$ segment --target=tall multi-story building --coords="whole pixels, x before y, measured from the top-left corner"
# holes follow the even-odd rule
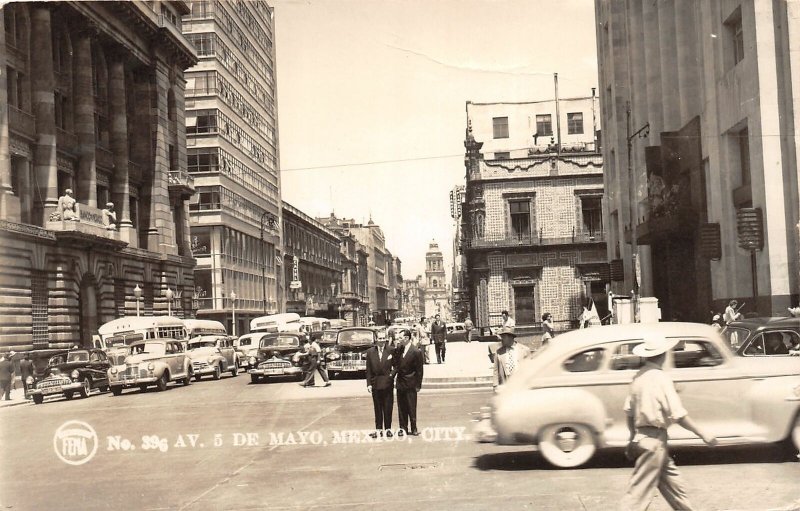
[[[313,316],[331,318],[339,318],[341,305],[338,297],[342,280],[342,267],[339,236],[327,228],[320,222],[287,203],[283,201],[283,227],[285,280],[287,284],[286,305],[286,312],[295,312],[303,316]]]
[[[502,310],[508,310],[519,327],[538,326],[543,312],[550,312],[561,329],[568,327],[579,314],[588,298],[593,296],[601,309],[605,306],[608,276],[602,214],[603,188],[603,159],[596,146],[596,125],[587,121],[595,118],[596,97],[590,97],[529,103],[467,103],[466,172],[466,191],[462,245],[467,261],[467,286],[474,320],[478,327],[500,324]],[[522,141],[530,141],[528,148]]]
[[[58,348],[89,344],[101,323],[123,316],[165,314],[192,316],[193,261],[189,240],[187,199],[195,192],[191,179],[186,173],[185,129],[183,123],[185,70],[196,62],[195,50],[180,33],[181,16],[189,12],[186,1],[153,2],[8,2],[0,11],[0,55],[4,72],[0,74],[0,210],[0,283],[4,298],[0,304],[0,351]]]
[[[798,133],[800,129],[800,53],[800,6],[795,2],[768,2],[749,0],[720,0],[667,2],[596,0],[597,39],[604,132],[605,179],[609,233],[608,257],[624,268],[624,281],[617,288],[625,294],[638,285],[641,295],[658,297],[664,318],[707,321],[709,310],[720,310],[734,297],[745,303],[743,313],[765,315],[786,313],[786,307],[797,304],[800,291],[798,224]],[[739,233],[755,235],[749,240]]]
[[[449,319],[450,305],[450,297],[447,292],[446,272],[442,253],[439,248],[438,244],[435,240],[430,242],[426,257],[425,283],[424,296],[424,308],[426,317],[431,317],[441,313],[443,319]]]
[[[402,263],[399,257],[394,256],[392,259],[393,265],[394,279],[391,292],[394,294],[396,302],[395,305],[395,314],[399,314],[404,308],[403,282],[402,269]]]
[[[215,0],[191,2],[191,11],[183,17],[183,32],[196,48],[200,62],[186,73],[186,118],[188,169],[195,182],[198,193],[190,205],[192,246],[197,261],[195,297],[199,316],[223,321],[230,325],[235,306],[239,332],[253,317],[282,311],[284,306],[282,274],[281,209],[273,10],[264,0],[225,2]]]

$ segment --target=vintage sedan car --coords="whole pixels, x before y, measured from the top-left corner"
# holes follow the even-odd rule
[[[737,355],[747,357],[770,357],[796,355],[800,355],[800,319],[784,317],[767,317],[763,318],[749,318],[732,322],[723,329],[722,335]]]
[[[786,358],[796,362],[792,368],[787,365],[770,366],[758,360],[734,356],[715,328],[702,324],[669,322],[665,323],[614,325],[579,330],[559,335],[558,341],[541,348],[521,364],[507,383],[501,386],[492,401],[490,416],[495,441],[500,445],[534,444],[547,461],[558,467],[574,467],[586,463],[598,449],[625,447],[628,440],[628,431],[623,406],[633,377],[644,362],[632,352],[633,347],[642,342],[646,333],[656,331],[668,338],[676,338],[681,341],[668,353],[665,365],[690,416],[705,431],[717,437],[720,445],[770,443],[793,439],[796,448],[800,447],[800,358]],[[676,424],[669,428],[669,445],[688,447],[703,445],[703,440]]]
[[[341,372],[366,372],[366,351],[376,343],[379,339],[380,332],[374,328],[366,327],[350,327],[341,329],[337,334],[336,343],[330,352],[326,354],[327,369],[333,376]]]
[[[300,333],[285,333],[272,333],[264,334],[260,341],[259,347],[255,355],[249,357],[249,373],[251,377],[251,382],[256,383],[271,377],[288,375],[295,376],[302,376],[302,369],[299,354],[305,342],[305,335]]]
[[[464,323],[447,323],[446,326],[447,331],[446,338],[448,342],[462,341],[466,341],[467,333]]]
[[[125,388],[137,387],[144,392],[150,385],[155,385],[159,391],[165,390],[169,382],[180,382],[187,386],[191,383],[192,367],[182,342],[174,339],[152,339],[132,343],[123,364],[110,367],[108,372],[111,391],[116,396],[120,395]]]
[[[230,372],[233,377],[237,376],[239,371],[238,357],[233,346],[233,340],[226,335],[211,335],[197,337],[189,340],[187,344],[187,354],[190,360],[195,381],[199,382],[204,375],[211,375],[214,380],[219,380],[223,372]]]
[[[107,374],[110,364],[106,355],[101,349],[76,349],[65,353],[56,355],[50,358],[46,369],[35,382],[28,382],[33,385],[29,392],[35,404],[41,404],[46,396],[61,394],[69,401],[76,393],[83,398],[87,398],[92,390],[97,389],[101,392],[107,392],[109,384]]]
[[[249,366],[249,360],[251,356],[255,357],[262,338],[269,334],[265,332],[255,332],[240,336],[234,343],[235,348],[238,361],[239,367],[246,371]]]

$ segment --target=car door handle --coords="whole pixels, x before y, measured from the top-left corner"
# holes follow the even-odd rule
[[[677,383],[679,384],[675,384],[676,392],[680,393],[681,392],[685,389],[685,384]]]

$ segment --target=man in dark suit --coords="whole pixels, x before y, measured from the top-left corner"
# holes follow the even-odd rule
[[[432,324],[431,329],[431,337],[435,346],[437,361],[440,364],[445,362],[446,342],[446,337],[447,331],[446,324],[441,319],[439,314],[435,314],[435,320]]]
[[[391,428],[394,399],[393,393],[394,385],[394,371],[396,359],[391,341],[387,338],[386,342],[380,342],[369,349],[366,354],[366,375],[367,389],[372,395],[374,410],[376,432],[372,433],[371,437],[375,438],[379,435],[392,436]]]
[[[399,420],[401,433],[418,436],[416,416],[417,400],[417,394],[420,390],[422,385],[424,361],[422,353],[411,342],[411,332],[407,328],[400,332],[400,344],[395,355],[398,359],[395,367]],[[411,426],[411,432],[408,431],[409,421]]]

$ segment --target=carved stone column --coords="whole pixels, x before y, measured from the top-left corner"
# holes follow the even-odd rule
[[[153,174],[149,205],[148,250],[173,255],[177,255],[177,247],[175,243],[175,228],[168,190],[168,180],[170,165],[168,154],[168,118],[167,93],[170,87],[170,78],[168,64],[157,58],[154,65],[154,102],[150,117],[151,131],[154,135]]]
[[[0,161],[9,161],[10,157],[9,143],[8,108],[8,100],[7,73],[0,73],[0,110],[3,112],[0,115]],[[7,219],[12,218],[9,209],[9,200],[12,196],[12,190],[10,166],[0,166],[0,218]],[[4,44],[0,46],[0,62],[7,62],[6,49]],[[5,24],[3,21],[0,25],[0,40],[5,41]],[[0,20],[4,20],[5,12],[0,11]]]
[[[93,80],[92,73],[92,35],[88,32],[83,32],[77,35],[75,46],[75,83],[74,104],[75,108],[74,127],[78,142],[78,158],[76,182],[76,199],[80,202],[97,208],[96,185],[96,155],[95,122],[94,112],[95,108]]]
[[[128,127],[126,97],[125,66],[121,55],[111,55],[112,62],[109,67],[109,86],[110,126],[110,144],[113,155],[115,169],[111,181],[111,196],[118,216],[121,239],[130,243],[136,236],[133,230],[130,214],[129,185],[129,171],[128,164],[129,160]]]
[[[43,4],[31,4],[31,26],[30,49],[32,103],[35,120],[36,140],[34,151],[34,169],[38,190],[35,196],[35,210],[33,223],[43,225],[52,209],[57,206],[58,192],[54,92],[54,77],[52,51],[51,14],[49,7]]]

